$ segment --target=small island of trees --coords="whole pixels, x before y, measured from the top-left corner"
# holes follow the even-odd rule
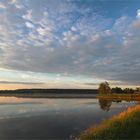
[[[118,94],[133,94],[136,93],[134,94],[140,93],[140,88],[139,87],[135,89],[130,88],[126,88],[122,89],[123,88],[117,87],[111,88],[108,82],[103,82],[99,85],[98,92],[100,94],[108,94],[106,95],[114,93],[115,95],[115,93]]]

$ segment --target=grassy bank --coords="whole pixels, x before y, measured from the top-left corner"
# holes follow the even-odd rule
[[[134,101],[140,101],[140,94],[118,94],[112,93],[114,94],[105,94],[107,95],[103,94],[97,95],[96,97],[100,99],[104,99],[117,100],[121,100]]]
[[[128,110],[121,113],[117,115],[112,117],[111,119],[105,120],[99,125],[95,126],[92,127],[87,130],[81,134],[80,139],[82,140],[89,139],[93,139],[97,140],[102,139],[140,139],[140,105],[137,105],[137,106],[129,108],[128,109]]]

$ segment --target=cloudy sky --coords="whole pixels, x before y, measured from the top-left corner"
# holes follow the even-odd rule
[[[101,81],[109,81],[112,86],[136,86],[140,85],[140,0],[0,0],[0,89],[31,88],[96,88]]]

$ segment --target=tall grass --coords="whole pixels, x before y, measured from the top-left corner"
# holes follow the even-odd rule
[[[99,125],[95,126],[93,126],[81,134],[79,139],[84,140],[93,139],[97,140],[108,139],[140,139],[140,105],[136,105],[138,106],[128,108],[128,110],[121,113],[117,115],[112,117],[111,119],[105,120]]]

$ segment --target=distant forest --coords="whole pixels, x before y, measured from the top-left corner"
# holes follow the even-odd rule
[[[99,89],[18,89],[16,90],[0,90],[0,94],[45,94],[43,95],[52,94],[97,94],[99,93]],[[117,87],[109,89],[111,90],[111,93],[126,94],[140,93],[140,88],[133,89],[129,88],[127,88],[123,89],[119,87]]]
[[[0,90],[0,94],[97,94],[98,92],[98,90],[96,89],[18,89],[16,90]]]

